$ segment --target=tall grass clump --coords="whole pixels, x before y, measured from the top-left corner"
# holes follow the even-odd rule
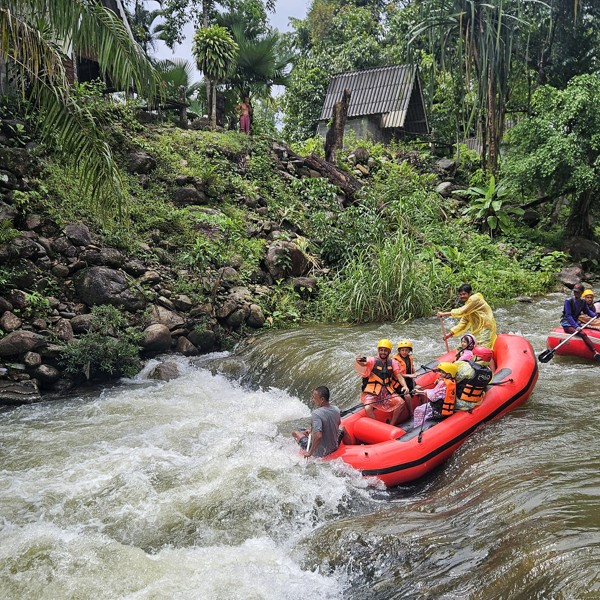
[[[317,312],[321,318],[328,321],[365,322],[402,321],[428,314],[433,310],[427,285],[427,281],[423,280],[421,267],[414,260],[413,242],[399,230],[378,247],[371,247],[360,252],[353,259],[348,261],[331,282],[325,285],[320,296]]]

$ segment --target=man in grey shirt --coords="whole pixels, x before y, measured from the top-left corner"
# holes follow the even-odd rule
[[[316,407],[311,414],[311,427],[310,432],[311,436],[310,447],[305,450],[304,457],[323,457],[333,452],[338,449],[339,429],[341,423],[340,412],[339,408],[329,404],[330,392],[326,386],[319,386],[312,392],[312,400]],[[303,441],[308,437],[309,430],[293,431],[292,435],[301,446],[303,446]]]

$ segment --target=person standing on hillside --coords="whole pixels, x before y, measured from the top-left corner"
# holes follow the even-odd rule
[[[458,296],[463,305],[462,307],[448,311],[441,311],[437,313],[437,317],[449,317],[458,318],[459,322],[444,336],[444,341],[454,336],[458,336],[469,331],[475,338],[479,345],[493,349],[494,344],[497,336],[496,329],[496,322],[491,308],[481,293],[472,294],[472,287],[465,283],[460,286],[458,290]]]
[[[250,134],[251,119],[253,114],[253,109],[252,105],[248,96],[246,96],[243,101],[237,107],[240,114],[240,133]]]

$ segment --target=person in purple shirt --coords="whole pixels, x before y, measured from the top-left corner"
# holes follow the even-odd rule
[[[586,333],[580,330],[582,324],[578,322],[579,315],[583,313],[591,317],[597,316],[594,309],[589,306],[586,301],[582,299],[582,294],[585,288],[580,282],[573,287],[573,295],[564,302],[563,312],[560,323],[566,333],[572,334],[575,333],[579,336],[594,355],[594,359],[600,362],[600,354],[596,350],[593,343],[586,334]]]

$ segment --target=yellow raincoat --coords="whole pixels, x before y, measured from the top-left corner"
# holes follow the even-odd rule
[[[451,317],[460,319],[457,325],[450,329],[454,337],[458,337],[469,331],[475,338],[478,344],[492,349],[497,336],[496,329],[496,324],[491,307],[486,302],[481,293],[473,293],[467,300],[465,304],[461,307],[450,311]]]

